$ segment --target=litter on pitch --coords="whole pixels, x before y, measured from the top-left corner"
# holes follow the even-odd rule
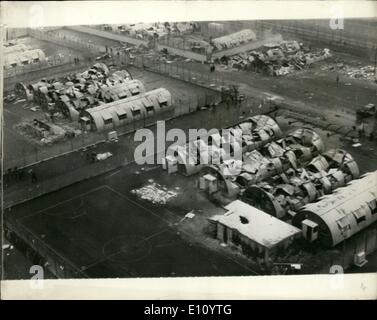
[[[140,198],[151,202],[155,204],[165,204],[172,199],[177,197],[178,193],[174,191],[170,190],[169,190],[164,186],[162,186],[154,182],[151,183],[141,188],[132,190],[131,192],[136,195]]]

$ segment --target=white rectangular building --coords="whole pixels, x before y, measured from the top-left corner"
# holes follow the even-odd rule
[[[257,256],[267,261],[270,256],[272,258],[282,252],[292,243],[295,238],[301,236],[301,230],[266,213],[250,205],[239,200],[235,200],[225,207],[226,213],[222,215],[217,215],[209,219],[215,226],[215,234],[217,239],[224,243],[234,245],[240,248],[242,252],[251,256]]]

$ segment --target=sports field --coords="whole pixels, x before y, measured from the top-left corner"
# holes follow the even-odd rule
[[[182,238],[181,230],[178,226],[183,217],[165,211],[163,207],[144,205],[129,192],[122,192],[105,183],[88,189],[88,185],[92,185],[99,179],[92,179],[54,193],[56,197],[49,196],[33,200],[39,209],[30,211],[24,208],[19,211],[15,208],[18,222],[20,223],[60,255],[83,271],[91,278],[185,276],[244,275],[251,275],[250,270],[231,259],[198,243],[187,241],[187,235]],[[121,181],[122,172],[115,172]]]

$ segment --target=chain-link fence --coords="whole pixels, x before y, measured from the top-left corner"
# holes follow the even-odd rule
[[[120,126],[116,126],[101,132],[96,131],[84,132],[78,136],[70,138],[68,137],[63,137],[62,140],[46,145],[41,144],[34,148],[34,152],[31,152],[29,148],[16,157],[9,155],[9,157],[5,154],[3,162],[4,170],[18,168],[22,168],[28,166],[84,148],[88,146],[104,142],[108,139],[108,133],[115,130],[119,136],[129,134],[139,129],[152,126],[159,120],[168,120],[180,117],[183,115],[198,111],[200,109],[220,102],[220,95],[216,92],[203,92],[194,96],[174,97],[173,102],[174,108],[163,113],[156,113],[152,115],[144,116],[127,124]]]
[[[161,115],[157,114],[147,118],[143,118],[120,127],[114,128],[118,134],[118,142],[111,142],[108,138],[108,131],[100,132],[93,132],[61,142],[51,146],[46,146],[44,150],[36,148],[34,153],[29,152],[22,157],[10,161],[5,157],[4,165],[5,205],[9,206],[61,188],[70,184],[89,178],[134,161],[134,151],[139,142],[134,140],[134,133],[137,129],[148,128],[153,131],[156,138],[156,121],[165,119],[166,132],[173,128],[180,128],[186,132],[191,128],[203,128],[208,130],[212,128],[220,128],[233,125],[239,122],[242,117],[251,115],[242,113],[242,106],[247,104],[248,109],[261,112],[266,111],[258,109],[256,102],[246,100],[237,106],[225,103],[203,109],[199,112],[191,112],[198,107],[190,107],[183,111],[191,114],[184,118],[180,117],[176,113]],[[105,161],[93,161],[93,155],[103,154],[109,152],[113,155]],[[197,100],[194,106],[202,102]]]
[[[364,25],[364,27],[358,26],[359,31],[355,34],[355,27],[349,26],[350,21],[345,21],[346,26],[342,29],[334,30],[330,28],[329,20],[323,21],[319,21],[315,20],[306,22],[294,20],[287,21],[255,21],[258,32],[262,33],[267,30],[272,30],[278,33],[283,33],[296,36],[305,41],[311,42],[326,43],[333,48],[340,50],[344,50],[348,53],[369,57],[373,61],[374,61],[377,48],[377,39],[374,31],[376,27]],[[362,37],[362,35],[366,35],[366,37]],[[369,32],[365,30],[370,30]]]
[[[182,36],[171,36],[160,38],[157,41],[159,46],[164,46],[170,48],[181,49],[179,50],[191,52],[198,56],[197,60],[202,61],[206,61],[207,53],[208,55],[211,51],[210,45],[207,41],[207,43],[203,40],[192,38],[184,35]]]
[[[139,68],[143,68],[147,70],[171,77],[175,79],[180,80],[209,89],[214,91],[221,92],[222,88],[229,85],[229,81],[225,82],[224,77],[221,75],[210,71],[208,66],[208,71],[200,70],[195,70],[184,61],[162,61],[159,57],[137,56],[132,59],[125,57],[123,58],[126,65],[129,64]]]
[[[148,42],[148,38],[149,38],[146,34],[144,35],[141,33],[131,32],[123,27],[122,26],[102,25],[87,25],[85,27],[100,31],[106,32],[118,35],[121,35],[128,38],[140,40],[145,42],[145,46]]]
[[[119,42],[119,44],[126,44],[124,43],[131,44],[137,46],[148,46],[149,41],[143,38],[141,39],[137,35],[133,34],[129,34],[124,32],[120,30],[106,30],[100,26],[67,26],[66,29],[77,31],[103,38]]]
[[[64,54],[57,53],[47,57],[46,60],[41,60],[37,62],[33,62],[23,65],[10,66],[4,69],[3,72],[4,78],[8,81],[14,82],[12,78],[19,77],[27,74],[55,68],[61,66],[70,65],[79,67],[84,63],[71,54]],[[55,30],[46,32],[34,29],[29,29],[28,32],[30,36],[43,41],[47,41],[62,46],[86,52],[85,56],[88,60],[99,54],[106,52],[106,47],[92,43],[86,42],[76,37],[63,34]]]
[[[21,153],[17,158],[5,155],[3,164],[5,171],[16,168],[22,168],[62,155],[84,148],[88,146],[100,143],[107,140],[108,132],[115,130],[119,136],[125,135],[133,132],[141,128],[152,126],[159,120],[167,120],[176,118],[206,108],[219,104],[223,98],[221,92],[223,87],[230,87],[229,81],[225,82],[222,76],[215,73],[193,70],[183,62],[177,62],[170,64],[166,62],[162,62],[155,58],[140,56],[131,60],[123,55],[111,62],[120,66],[129,64],[141,69],[145,69],[182,81],[205,88],[207,90],[197,91],[195,95],[190,95],[174,96],[173,101],[174,111],[161,114],[155,114],[135,120],[125,125],[109,129],[104,132],[92,131],[88,133],[84,133],[74,138],[65,138],[52,144],[36,146],[34,152],[30,152],[30,148]],[[253,97],[245,97],[240,106],[244,108],[242,109],[255,110],[262,112],[266,110],[259,110],[265,103]],[[237,116],[242,116],[245,112],[241,110],[242,108],[237,108]]]
[[[22,247],[22,251],[26,254],[31,261],[36,264],[48,269],[52,274],[58,278],[87,278],[86,274],[71,262],[69,261],[36,235],[15,219],[11,219],[10,221],[6,220],[4,228],[4,234],[14,243],[20,247]]]
[[[73,56],[61,56],[57,54],[49,57],[49,59],[44,61],[40,61],[36,63],[32,63],[24,65],[18,65],[13,67],[9,67],[4,69],[4,77],[7,81],[12,79],[11,78],[30,73],[37,71],[47,70],[54,68],[58,66],[69,65],[75,65],[80,67],[80,63],[75,62]]]
[[[106,47],[89,41],[85,41],[78,37],[72,35],[68,35],[64,33],[60,30],[53,30],[47,32],[35,29],[29,29],[29,35],[37,39],[54,43],[61,46],[70,48],[90,53],[90,55],[102,53],[106,53]]]

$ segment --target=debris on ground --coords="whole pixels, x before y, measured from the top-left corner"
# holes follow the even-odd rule
[[[68,138],[73,138],[81,135],[82,131],[68,123],[58,123],[57,121],[61,122],[58,116],[54,117],[54,123],[50,121],[44,119],[40,119],[26,120],[19,123],[15,125],[15,129],[22,135],[27,137],[37,143],[41,145],[48,145],[62,141]]]
[[[106,153],[101,153],[96,155],[96,157],[98,161],[102,161],[107,159],[111,157],[112,155],[112,153],[108,152],[104,152]]]
[[[335,63],[328,64],[321,67],[322,72],[323,71],[329,71],[327,70],[335,71],[350,78],[359,79],[363,79],[371,81],[375,80],[374,66],[372,65],[367,65],[363,66],[357,65],[353,65],[352,62],[348,64],[346,64],[343,60],[337,59]],[[345,85],[351,85],[350,83],[346,83]]]
[[[161,186],[161,185],[154,182],[150,184],[141,188],[132,190],[131,192],[136,195],[142,199],[149,201],[155,204],[165,204],[172,199],[176,197],[177,197],[178,193],[174,191],[168,190],[165,186]]]
[[[4,99],[5,102],[14,102],[16,99],[17,98],[15,94],[13,93],[11,93],[7,95]]]
[[[185,215],[185,218],[187,218],[191,219],[195,217],[195,213],[194,215],[193,211],[191,211]]]
[[[355,148],[362,146],[362,144],[360,143],[356,143],[351,146]]]
[[[312,64],[328,58],[332,56],[329,49],[326,48],[322,49],[309,50],[304,47],[302,43],[299,44],[297,41],[285,41],[275,44],[266,45],[259,49],[242,53],[229,57],[222,57],[218,62],[226,65],[231,68],[235,69],[259,72],[275,76],[281,76],[289,74],[297,70],[301,70],[308,67]]]

